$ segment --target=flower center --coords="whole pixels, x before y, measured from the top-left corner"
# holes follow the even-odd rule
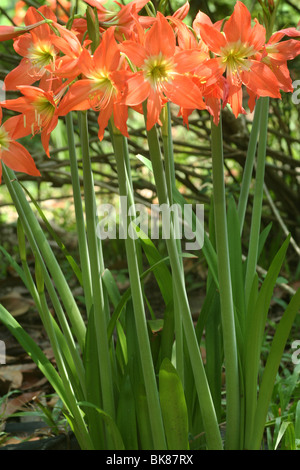
[[[227,77],[231,80],[234,85],[240,85],[241,80],[240,73],[245,70],[249,70],[250,64],[248,58],[255,54],[255,50],[253,46],[250,46],[246,44],[242,44],[239,40],[237,43],[233,43],[228,44],[223,48],[221,50],[222,63],[226,65],[227,73]]]
[[[54,104],[49,101],[46,97],[41,96],[34,102],[35,116],[35,122],[39,129],[42,130],[42,128],[48,126],[50,123],[53,117],[56,108]]]
[[[161,53],[156,56],[151,56],[146,59],[142,68],[144,73],[145,79],[149,81],[151,85],[158,86],[162,81],[167,81],[172,78],[172,74],[174,69],[174,63],[173,58],[164,58]]]
[[[92,76],[90,77],[93,81],[92,90],[89,96],[90,103],[94,110],[99,110],[105,108],[109,103],[111,99],[117,92],[114,82],[112,81],[108,72],[104,70],[99,70],[101,71],[94,72]]]
[[[43,43],[40,42],[38,45],[33,45],[29,52],[28,57],[32,63],[33,66],[40,68],[44,67],[54,61],[56,56],[55,49],[49,42]]]
[[[2,125],[0,128],[0,152],[3,151],[8,150],[10,141],[9,135]]]

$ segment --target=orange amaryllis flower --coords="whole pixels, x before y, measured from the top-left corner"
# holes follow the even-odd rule
[[[14,48],[17,53],[23,57],[19,65],[6,76],[5,81],[5,86],[7,90],[16,90],[18,85],[30,85],[39,80],[45,78],[40,85],[43,89],[47,84],[49,89],[51,82],[49,79],[51,76],[49,72],[46,68],[47,65],[53,63],[58,53],[58,49],[53,45],[53,39],[55,35],[51,30],[48,24],[44,23],[28,33],[22,36],[14,41]],[[52,11],[49,7],[44,6],[36,10],[32,7],[29,8],[25,17],[25,23],[28,25],[35,22],[41,17],[40,12],[54,23],[56,22],[56,18]]]
[[[198,24],[200,31],[201,38],[216,57],[220,68],[226,75],[229,85],[229,96],[228,101],[231,106],[235,116],[244,111],[242,105],[242,85],[244,84],[256,97],[265,96],[280,98],[279,84],[277,78],[268,66],[261,61],[255,59],[255,55],[265,47],[266,35],[265,28],[256,21],[254,26],[251,25],[251,17],[250,13],[244,4],[238,1],[235,6],[233,13],[224,25],[223,32],[220,32],[215,25],[211,25],[206,21]]]
[[[169,100],[181,107],[204,109],[205,107],[199,88],[194,84],[192,80],[187,74],[190,68],[195,66],[194,61],[191,65],[189,56],[184,57],[181,51],[179,60],[176,53],[176,42],[174,32],[172,28],[166,19],[162,14],[158,13],[157,18],[153,25],[144,35],[139,34],[140,41],[139,43],[129,40],[124,42],[121,46],[122,51],[126,54],[132,63],[137,67],[137,71],[127,82],[127,89],[123,101],[126,105],[135,106],[147,100],[147,130],[151,129],[155,123],[159,122],[159,116],[164,104]]]
[[[1,103],[2,107],[22,113],[22,116],[19,116],[19,124],[15,130],[14,135],[15,138],[20,138],[27,135],[41,133],[41,140],[45,151],[48,157],[50,157],[49,150],[49,145],[50,135],[56,126],[58,121],[58,117],[56,113],[58,99],[54,97],[53,92],[48,92],[36,87],[30,86],[21,86],[17,88],[22,92],[23,96],[19,98],[5,101]]]
[[[113,114],[116,127],[125,135],[128,135],[126,122],[127,120],[127,107],[123,104],[119,103],[122,91],[125,87],[126,71],[120,70],[121,62],[121,58],[119,48],[114,37],[114,28],[110,28],[102,35],[102,41],[95,51],[92,57],[86,49],[83,49],[80,59],[79,67],[81,68],[82,74],[86,77],[74,83],[69,90],[60,103],[58,110],[59,115],[65,115],[72,110],[86,110],[91,108],[99,112],[99,139],[103,139],[104,131],[112,114]]]
[[[1,126],[2,118],[2,110],[0,107],[0,161],[1,161],[10,168],[15,171],[22,172],[34,176],[40,176],[40,172],[36,167],[34,160],[29,153],[20,143],[15,141],[16,137],[14,136],[14,132],[19,123],[19,116],[15,116],[6,120]],[[2,177],[2,166],[0,163],[0,184]]]
[[[286,92],[293,92],[293,88],[292,81],[287,64],[287,61],[293,59],[300,54],[300,41],[293,39],[282,41],[281,40],[284,36],[293,37],[300,37],[300,31],[294,28],[288,28],[276,32],[271,36],[261,54],[260,59],[264,64],[268,65],[276,77],[280,86],[280,89]]]

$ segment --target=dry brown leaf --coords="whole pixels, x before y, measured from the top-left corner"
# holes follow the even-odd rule
[[[9,293],[0,297],[0,302],[12,316],[16,317],[25,314],[34,304],[33,300],[24,296],[18,290],[14,290]]]
[[[17,411],[21,410],[24,405],[31,401],[41,393],[39,392],[27,392],[22,394],[17,397],[10,399],[8,399],[8,401],[2,405],[0,413],[1,413],[2,417],[4,420],[11,415]]]
[[[23,375],[21,371],[17,369],[14,368],[14,366],[1,366],[0,371],[0,381],[7,382],[10,384],[10,388],[13,389],[18,389],[21,387],[23,379]]]

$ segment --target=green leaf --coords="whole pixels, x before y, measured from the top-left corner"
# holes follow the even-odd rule
[[[204,229],[204,243],[202,247],[202,251],[205,257],[210,270],[217,287],[219,286],[218,277],[217,261],[217,257],[216,252],[208,236]],[[177,188],[173,188],[173,195],[174,201],[180,205],[182,210],[182,214],[184,218],[184,205],[186,204],[186,200],[182,195]],[[196,224],[196,215],[193,211],[192,217],[193,216],[192,222],[196,229],[196,239],[201,247],[202,239],[201,241],[202,235],[197,229],[198,224]]]
[[[169,270],[165,263],[161,262],[163,258],[149,237],[140,229],[135,231],[136,232],[140,240],[143,249],[150,265],[153,269],[153,273],[159,286],[162,295],[164,299],[166,306],[173,298],[172,277]],[[132,223],[133,228],[136,228],[135,224]]]
[[[136,417],[135,402],[129,375],[127,373],[123,380],[121,385],[118,405],[117,414],[117,424],[123,439],[126,450],[138,450],[138,445],[137,426]]]
[[[89,315],[86,333],[85,348],[83,357],[85,372],[86,394],[86,398],[88,402],[93,404],[95,407],[88,407],[86,411],[92,441],[96,449],[104,449],[103,444],[105,441],[102,424],[96,409],[101,408],[102,400],[101,386],[99,376],[100,378],[98,355],[94,317],[94,311],[93,307]]]
[[[116,308],[121,299],[120,291],[119,290],[115,280],[110,270],[106,268],[103,273],[102,276],[103,282],[106,289],[109,297],[114,307]]]
[[[42,373],[46,378],[63,401],[66,407],[68,408],[68,403],[62,382],[62,381],[55,369],[35,342],[22,327],[4,307],[0,303],[0,320],[9,330],[23,348],[36,364]]]
[[[121,298],[112,315],[109,322],[108,327],[108,341],[110,341],[117,321],[119,318],[126,304],[131,297],[131,288],[129,287],[124,293]],[[147,275],[156,269],[160,264],[164,263],[169,260],[169,257],[163,258],[141,274],[140,279],[144,279]],[[188,253],[185,253],[180,256],[190,258],[195,256]]]
[[[154,449],[151,427],[149,411],[145,388],[144,384],[138,343],[132,301],[130,300],[126,306],[126,313],[125,317],[127,342],[128,346],[128,368],[135,404],[140,446],[142,450],[150,450]]]
[[[296,407],[295,416],[295,437],[296,439],[300,439],[300,400],[299,400]]]
[[[274,451],[275,450],[277,450],[279,444],[287,430],[287,429],[292,423],[287,421],[283,421],[281,425],[279,431],[275,445]]]
[[[91,403],[84,401],[76,403],[81,407],[83,408],[88,407],[90,407],[96,410],[105,424],[112,441],[113,447],[113,449],[108,449],[111,450],[125,450],[124,441],[123,443],[122,437],[118,428],[115,422],[111,416],[98,407]]]
[[[228,203],[228,224],[227,222],[228,229],[228,239],[230,262],[230,267],[233,299],[236,315],[236,320],[238,318],[237,333],[244,330],[245,309],[245,302],[244,279],[243,273],[242,250],[242,243],[241,239],[238,214],[234,199],[230,196]],[[242,340],[241,334],[237,334],[237,340],[241,343]]]
[[[83,285],[82,280],[82,274],[80,269],[78,265],[72,256],[69,252],[59,236],[56,233],[53,229],[39,205],[28,190],[23,184],[19,182],[20,185],[23,189],[28,195],[37,210],[39,215],[45,224],[48,231],[51,236],[55,241],[59,247],[69,263],[81,286]]]
[[[189,450],[188,433],[188,413],[183,388],[180,379],[176,370],[168,358],[165,358],[162,362],[159,374],[159,394],[166,437],[169,450]]]
[[[259,238],[258,253],[257,259],[259,260],[261,254],[266,242],[268,236],[272,227],[272,223],[269,223],[264,229],[261,233]]]
[[[247,313],[246,324],[246,329],[247,333],[245,347],[245,362],[244,362],[246,405],[246,421],[245,436],[247,449],[250,444],[250,440],[254,431],[253,425],[257,400],[257,381],[260,357],[263,338],[266,322],[274,287],[286,253],[290,238],[288,237],[274,258],[259,292],[255,305],[251,305],[251,300],[249,303],[249,309]]]
[[[215,250],[213,246],[210,241],[210,240],[205,231],[204,232],[204,243],[202,249],[204,255],[210,269],[215,282],[218,287],[218,282],[217,259]],[[182,210],[182,214],[184,217],[184,205],[187,203],[185,199],[176,187],[172,187],[173,194],[173,198],[175,203],[179,204]],[[152,162],[149,159],[144,157],[141,155],[137,155],[137,159],[138,157],[153,174]],[[196,230],[196,239],[201,246],[202,239],[201,241],[202,235]],[[194,226],[197,227],[196,220],[196,215],[193,211],[193,219],[192,221]]]
[[[166,307],[164,315],[163,327],[161,337],[161,359],[168,358],[170,361],[172,356],[172,351],[174,340],[174,330],[175,326],[174,311],[174,304],[172,300]]]
[[[280,321],[277,327],[272,343],[263,375],[259,392],[259,395],[255,415],[253,433],[251,444],[251,449],[255,449],[259,448],[262,438],[268,409],[271,398],[276,377],[284,349],[287,341],[296,315],[300,308],[300,288],[293,296]],[[297,435],[300,430],[299,422],[296,426],[295,434]],[[298,416],[300,412],[300,407],[297,406]]]
[[[3,246],[0,246],[0,250],[7,259],[9,263],[14,269],[20,277],[26,287],[28,287],[26,276],[23,270],[22,269],[9,253],[7,252]]]

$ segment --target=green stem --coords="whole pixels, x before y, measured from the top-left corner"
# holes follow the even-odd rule
[[[3,165],[3,177],[20,218],[28,239],[32,248],[36,252],[40,253],[42,257],[39,261],[44,265],[44,261],[48,268],[65,308],[71,323],[76,338],[82,351],[84,350],[86,328],[78,307],[71,291],[56,259],[51,249],[43,231],[40,226],[25,196],[23,191],[14,174],[11,170]]]
[[[159,399],[156,380],[148,334],[139,269],[135,241],[131,238],[127,232],[125,238],[125,243],[132,295],[134,313],[143,374],[148,404],[154,446],[156,450],[162,450],[166,449],[166,444],[163,424]],[[112,123],[112,130],[111,135],[113,143],[117,168],[120,196],[127,197],[127,212],[122,207],[122,219],[123,227],[128,227],[128,207],[132,206],[134,202],[130,186],[130,180],[127,171],[126,157],[124,155],[124,150],[128,147],[124,145],[124,137],[117,131]]]
[[[87,315],[89,315],[93,303],[92,299],[91,280],[90,270],[87,245],[84,216],[82,205],[81,190],[78,171],[74,133],[72,114],[71,112],[66,115],[66,125],[68,142],[72,185],[76,219],[76,227],[77,231],[80,262],[81,267],[85,302],[86,303]]]
[[[262,100],[260,133],[258,147],[256,172],[254,196],[252,214],[251,228],[250,235],[245,282],[245,293],[246,309],[248,309],[248,305],[250,300],[250,296],[252,285],[256,271],[259,242],[263,196],[264,186],[265,164],[267,140],[268,113],[269,109],[269,97],[265,97],[260,99]]]
[[[238,206],[238,214],[240,225],[240,233],[242,234],[244,223],[245,216],[249,193],[250,186],[252,178],[253,169],[258,137],[260,127],[261,111],[262,100],[260,98],[256,105],[254,115],[250,136],[249,141],[242,182],[241,189],[239,197]]]
[[[98,354],[103,404],[103,410],[107,413],[114,419],[115,415],[114,397],[110,359],[109,347],[107,335],[107,318],[105,310],[105,306],[102,282],[102,275],[99,258],[99,247],[97,239],[96,222],[96,211],[93,176],[89,152],[89,141],[87,117],[86,112],[83,112],[80,120],[81,141],[83,164],[83,176],[85,204],[87,234],[89,258],[92,284],[94,307],[95,328],[96,332]]]
[[[169,103],[168,102],[163,111],[165,114],[163,121],[162,134],[164,156],[166,177],[166,181],[169,203],[174,204],[173,193],[173,187],[176,187],[175,169],[174,160],[173,145],[171,123],[171,116]],[[176,367],[183,386],[185,385],[184,364],[184,351],[183,334],[182,321],[178,305],[177,290],[174,281],[172,284],[173,289],[174,303],[175,336],[176,340]],[[177,248],[179,253],[181,254],[181,245],[180,240],[177,240]],[[182,268],[182,274],[183,272],[182,257],[180,257]]]
[[[181,264],[179,260],[176,241],[174,235],[174,230],[171,222],[171,229],[170,238],[165,239],[169,255],[172,273],[177,290],[178,295],[179,309],[181,313],[184,331],[189,354],[194,376],[204,427],[206,434],[206,440],[208,449],[213,450],[221,450],[223,447],[215,411],[207,379],[204,368],[192,318],[181,268]],[[148,142],[159,202],[161,204],[169,204],[165,174],[162,162],[160,147],[155,125],[151,130],[147,132]]]
[[[239,387],[239,374],[237,352],[237,348],[232,291],[231,280],[228,241],[225,188],[224,177],[223,146],[221,117],[218,127],[211,121],[211,134],[213,181],[214,207],[215,229],[216,247],[218,263],[218,273],[221,309],[225,363],[226,383],[226,403],[227,407],[226,416],[226,441],[225,448],[232,450],[239,449],[240,404]]]

